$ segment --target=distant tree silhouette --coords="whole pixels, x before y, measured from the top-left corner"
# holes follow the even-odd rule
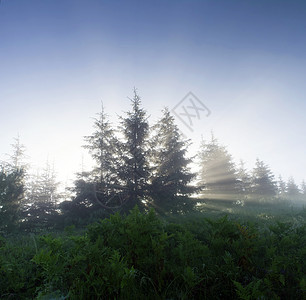
[[[9,155],[9,163],[3,162],[0,166],[0,229],[7,231],[11,231],[17,229],[19,224],[20,216],[20,210],[24,197],[25,190],[26,166],[24,162],[25,154],[25,147],[20,141],[19,135],[17,138],[14,138],[14,143],[11,145],[13,150],[11,155]]]
[[[278,180],[277,183],[277,190],[278,196],[283,198],[284,196],[285,198],[287,188],[286,186],[286,182],[283,180],[281,175],[280,175]]]
[[[28,229],[36,227],[52,227],[55,219],[58,215],[57,207],[58,205],[58,200],[60,199],[60,195],[57,191],[59,184],[56,179],[56,174],[54,169],[47,160],[47,162],[41,173],[38,171],[35,175],[29,176],[27,184],[27,190],[25,196],[25,201],[23,205],[23,218],[24,222],[23,227]]]
[[[302,195],[304,195],[305,197],[306,193],[306,183],[304,179],[301,184],[301,191]]]
[[[199,150],[200,170],[199,175],[200,181],[200,185],[205,186],[202,195],[206,198],[224,200],[229,200],[233,201],[237,199],[239,184],[237,176],[237,172],[231,156],[225,147],[219,144],[216,138],[212,135],[211,141],[207,142],[203,140]]]
[[[11,231],[16,229],[18,225],[19,217],[19,211],[23,197],[24,193],[24,170],[21,168],[8,168],[0,165],[0,230]]]
[[[293,204],[294,203],[301,200],[302,197],[301,192],[298,186],[295,182],[294,178],[291,176],[289,178],[287,182],[286,189],[286,197],[289,202]]]
[[[270,169],[264,162],[257,159],[253,170],[252,179],[252,192],[253,200],[258,201],[262,200],[263,201],[269,200],[270,199],[276,195],[277,191],[277,186],[272,172]]]
[[[303,201],[301,201],[303,205],[306,205],[306,183],[304,179],[301,184],[301,189],[300,187],[301,193],[301,200]]]
[[[25,162],[26,156],[26,150],[25,146],[21,143],[19,135],[15,138],[14,137],[14,142],[15,143],[11,144],[12,148],[12,154],[9,155],[9,164],[10,164],[12,168],[19,169],[23,169],[25,174],[25,172],[28,166]]]
[[[249,173],[246,169],[243,161],[241,159],[239,166],[237,170],[237,185],[239,196],[239,200],[237,201],[241,201],[241,204],[245,204],[245,203],[248,199],[249,196],[251,192],[251,177]]]
[[[300,195],[300,190],[298,186],[295,182],[294,178],[291,176],[288,180],[287,184],[286,193],[289,197],[295,197]]]

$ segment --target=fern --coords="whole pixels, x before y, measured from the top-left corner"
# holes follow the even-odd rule
[[[244,300],[250,300],[265,299],[265,297],[260,290],[260,285],[261,287],[262,281],[260,280],[256,280],[249,283],[248,285],[244,286],[239,282],[233,280],[233,282],[236,288],[236,292],[239,299]]]

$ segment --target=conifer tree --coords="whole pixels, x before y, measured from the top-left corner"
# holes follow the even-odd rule
[[[300,194],[300,190],[296,183],[295,182],[292,176],[288,179],[287,186],[287,195],[290,196],[296,196]]]
[[[300,194],[300,190],[298,186],[295,182],[293,177],[291,176],[288,180],[287,185],[286,194],[290,201],[291,200],[297,200],[298,197],[299,199]]]
[[[58,214],[57,210],[58,202],[60,195],[57,190],[59,185],[56,179],[56,174],[53,166],[47,161],[44,168],[43,167],[42,172],[37,171],[37,173],[29,176],[27,192],[26,193],[26,203],[23,208],[23,216],[26,221],[24,225],[25,228],[30,228],[34,226],[43,227],[53,226],[52,221]]]
[[[237,184],[238,192],[241,198],[241,199],[238,200],[242,202],[240,203],[243,204],[247,201],[249,195],[251,191],[251,177],[247,170],[246,169],[243,161],[241,159],[239,167],[237,171],[237,179],[238,183]]]
[[[283,180],[281,175],[280,174],[279,179],[277,183],[277,186],[278,196],[283,198],[284,196],[285,198],[287,188],[286,185],[285,181]]]
[[[304,179],[301,184],[301,189],[300,187],[301,192],[301,196],[302,204],[305,205],[306,205],[306,183]]]
[[[23,169],[11,169],[4,166],[0,166],[0,230],[11,231],[17,228],[19,217],[19,211],[21,203],[23,198],[24,192],[24,173]]]
[[[90,216],[90,214],[101,209],[113,209],[113,208],[121,205],[121,198],[116,196],[116,195],[121,193],[120,184],[121,184],[119,176],[118,178],[119,155],[118,149],[119,143],[116,137],[116,133],[112,126],[102,104],[102,108],[97,118],[94,118],[94,132],[90,135],[84,137],[86,143],[83,147],[88,150],[95,164],[92,170],[88,172],[83,170],[77,174],[77,178],[74,183],[74,188],[71,189],[75,194],[73,201],[65,201],[60,205],[67,215],[71,214],[78,217],[83,218]]]
[[[132,207],[136,204],[141,205],[144,198],[147,192],[150,169],[149,164],[147,160],[149,148],[149,142],[148,138],[149,132],[149,124],[147,120],[147,113],[141,106],[141,99],[137,93],[136,89],[134,89],[134,97],[130,99],[132,108],[131,111],[127,112],[125,117],[121,117],[121,126],[120,128],[123,135],[123,141],[120,145],[121,164],[118,171],[120,179],[127,189],[129,194],[128,199],[129,204],[128,207]]]
[[[95,131],[89,136],[85,136],[84,139],[88,143],[82,147],[88,150],[96,164],[94,168],[91,172],[92,180],[100,184],[100,188],[106,187],[109,185],[118,183],[118,179],[116,178],[117,158],[116,147],[117,149],[117,140],[115,136],[115,132],[112,127],[111,123],[109,122],[107,114],[105,112],[102,104],[102,109],[97,118],[94,119],[94,125]]]
[[[212,135],[211,141],[209,142],[202,141],[199,154],[200,164],[200,185],[205,186],[205,188],[203,191],[203,196],[208,199],[231,200],[237,200],[238,190],[238,182],[236,169],[231,156],[228,152],[226,148],[218,143],[217,139]]]
[[[304,179],[301,184],[301,191],[302,195],[306,196],[306,183]]]
[[[25,153],[25,147],[20,141],[19,135],[18,137],[14,139],[14,143],[11,145],[13,149],[12,153],[13,154],[9,155],[10,161],[9,163],[3,163],[0,167],[0,228],[10,231],[16,229],[20,218],[20,208],[24,199],[25,188],[26,168],[26,164],[24,163]]]
[[[264,162],[257,159],[256,162],[255,166],[253,170],[252,179],[252,194],[254,198],[254,200],[263,201],[269,200],[276,195],[277,189],[276,183],[274,179],[274,176],[272,172],[269,168]]]
[[[13,167],[16,169],[24,168],[25,170],[26,165],[24,161],[25,157],[25,152],[26,150],[24,145],[20,142],[20,138],[18,134],[17,138],[14,138],[14,143],[12,144],[11,145],[13,149],[13,153],[10,155],[9,155],[12,167]]]
[[[186,196],[191,194],[198,190],[195,186],[188,185],[195,176],[195,174],[190,171],[189,165],[192,160],[186,157],[187,149],[189,145],[188,141],[184,141],[180,135],[179,130],[174,121],[174,117],[170,113],[167,107],[162,111],[163,115],[154,127],[155,131],[155,135],[152,139],[151,148],[152,159],[151,162],[153,169],[151,180],[151,195],[154,200],[155,208],[162,208],[169,211],[174,211],[190,209],[192,203],[187,197],[183,198],[177,196]]]

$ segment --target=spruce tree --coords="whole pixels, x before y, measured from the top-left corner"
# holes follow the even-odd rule
[[[306,196],[306,183],[304,179],[301,184],[301,191],[302,195]]]
[[[279,197],[284,198],[286,194],[286,189],[287,189],[285,181],[283,180],[281,175],[280,174],[279,179],[277,183],[277,192]]]
[[[23,208],[23,217],[26,222],[23,225],[24,228],[33,228],[34,226],[43,227],[49,227],[54,225],[54,220],[58,214],[57,210],[58,202],[60,198],[60,194],[58,192],[58,188],[59,184],[56,179],[56,174],[53,166],[47,161],[44,167],[41,172],[37,170],[37,173],[30,176],[28,181],[26,195],[26,203]]]
[[[11,231],[17,228],[20,215],[19,211],[24,194],[24,173],[23,169],[15,169],[7,168],[4,166],[0,166],[0,230]]]
[[[301,195],[300,190],[298,186],[295,182],[293,177],[291,176],[288,180],[287,184],[287,188],[286,193],[287,197],[290,202],[299,200],[299,199]]]
[[[26,180],[26,170],[27,166],[24,162],[25,156],[25,147],[20,141],[19,135],[17,138],[14,138],[14,143],[10,146],[12,146],[12,153],[9,157],[9,162],[7,163],[5,162],[0,165],[0,228],[1,228],[7,231],[11,231],[17,228],[20,218],[20,209],[22,204],[24,200],[24,195],[26,188],[25,184]]]
[[[301,189],[300,187],[301,193],[301,201],[303,205],[306,205],[306,183],[304,179],[301,184]]]
[[[128,204],[127,208],[132,208],[135,204],[142,205],[148,189],[148,180],[150,172],[149,162],[147,161],[149,148],[149,142],[148,138],[149,132],[149,124],[147,120],[147,113],[141,106],[141,99],[137,93],[136,89],[134,89],[134,95],[132,99],[130,99],[132,108],[131,111],[127,112],[125,117],[121,117],[121,124],[120,128],[123,135],[123,142],[121,143],[119,148],[120,152],[121,165],[119,167],[118,172],[120,180],[128,190]]]
[[[122,191],[121,187],[122,183],[118,175],[119,157],[119,144],[116,135],[102,104],[102,108],[97,118],[94,118],[94,130],[92,134],[84,137],[86,143],[83,147],[88,150],[95,164],[92,170],[88,171],[83,170],[77,174],[77,178],[74,183],[74,187],[70,189],[75,195],[72,201],[65,201],[60,205],[65,214],[84,219],[88,217],[93,213],[96,213],[102,210],[112,210],[120,207],[123,203],[121,195]]]
[[[292,176],[288,179],[287,186],[287,194],[290,195],[296,196],[296,194],[297,196],[300,192],[298,185],[295,182],[294,178]]]
[[[94,201],[94,205],[99,204],[101,207],[110,209],[116,206],[122,205],[121,198],[115,195],[123,193],[121,188],[122,182],[118,176],[119,160],[119,147],[120,147],[115,130],[114,131],[102,104],[102,109],[97,118],[94,119],[94,125],[95,131],[89,136],[85,136],[85,140],[87,143],[84,148],[88,149],[95,163],[95,167],[88,173],[82,172],[76,182],[76,191],[80,199],[84,196],[91,198],[90,202]]]
[[[240,201],[242,205],[247,201],[251,191],[251,177],[247,170],[246,169],[243,161],[241,159],[239,167],[237,171],[237,185],[239,196],[241,199],[237,200]]]
[[[209,142],[202,141],[199,152],[200,168],[199,176],[200,178],[200,185],[205,187],[202,194],[204,198],[210,199],[227,200],[236,201],[238,193],[238,185],[237,172],[231,156],[228,152],[226,148],[218,143],[217,139],[212,135],[211,141]]]
[[[21,143],[19,135],[18,134],[17,138],[14,138],[14,142],[15,143],[11,144],[13,150],[11,155],[9,155],[10,164],[11,168],[16,169],[23,169],[24,172],[24,174],[27,168],[27,164],[25,163],[26,155],[26,150],[25,146]]]
[[[191,159],[186,157],[189,142],[182,139],[181,135],[173,117],[167,107],[162,111],[163,115],[154,127],[155,133],[151,143],[151,162],[153,170],[151,178],[151,195],[154,200],[154,204],[157,209],[162,209],[165,211],[184,211],[189,210],[192,206],[192,202],[187,196],[197,191],[197,187],[188,185],[195,176],[195,174],[190,171],[189,165],[192,161]]]
[[[94,125],[95,131],[89,136],[84,137],[86,143],[83,147],[88,150],[96,164],[94,168],[91,172],[92,180],[99,183],[101,189],[103,185],[106,187],[109,185],[118,183],[118,179],[116,177],[116,160],[117,162],[116,155],[117,140],[115,136],[115,133],[102,104],[102,111],[98,114],[98,118],[94,118]]]
[[[276,195],[277,189],[277,188],[273,173],[270,169],[264,162],[257,159],[256,162],[255,166],[253,170],[252,179],[252,190],[253,200],[258,201],[265,201],[270,200]]]

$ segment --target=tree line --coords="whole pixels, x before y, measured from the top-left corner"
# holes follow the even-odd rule
[[[184,213],[197,209],[201,203],[209,201],[225,201],[238,205],[250,205],[254,203],[289,203],[293,201],[305,204],[306,186],[304,181],[299,189],[293,178],[285,183],[281,177],[277,180],[268,166],[257,158],[253,171],[248,173],[242,161],[237,167],[232,157],[224,146],[213,136],[207,141],[203,140],[196,158],[189,158],[188,151],[191,142],[183,138],[168,108],[162,109],[162,115],[156,124],[150,125],[148,115],[136,90],[134,90],[130,111],[119,117],[120,125],[115,129],[103,107],[94,120],[94,130],[92,134],[84,137],[85,146],[96,163],[92,170],[79,172],[73,186],[69,188],[70,196],[58,192],[58,184],[54,169],[48,162],[43,170],[34,175],[28,172],[28,167],[23,161],[25,150],[18,137],[13,145],[13,152],[8,162],[2,162],[0,168],[0,230],[9,231],[18,228],[29,230],[35,228],[62,226],[76,222],[82,223],[96,217],[103,217],[115,211],[127,212],[136,205],[141,209],[146,210],[152,207],[160,214],[173,213]],[[192,172],[190,165],[193,160],[197,160],[198,172]]]
[[[278,204],[283,203],[305,205],[306,187],[305,180],[301,183],[300,187],[295,182],[294,178],[290,177],[286,183],[280,175],[277,179],[267,164],[261,160],[257,158],[253,169],[249,172],[245,167],[245,163],[241,160],[237,166],[234,162],[233,158],[224,145],[221,145],[217,139],[212,134],[211,141],[202,141],[198,156],[200,165],[199,178],[201,184],[205,187],[202,191],[202,196],[209,199],[215,199],[231,201],[237,204],[243,205],[263,203]]]

